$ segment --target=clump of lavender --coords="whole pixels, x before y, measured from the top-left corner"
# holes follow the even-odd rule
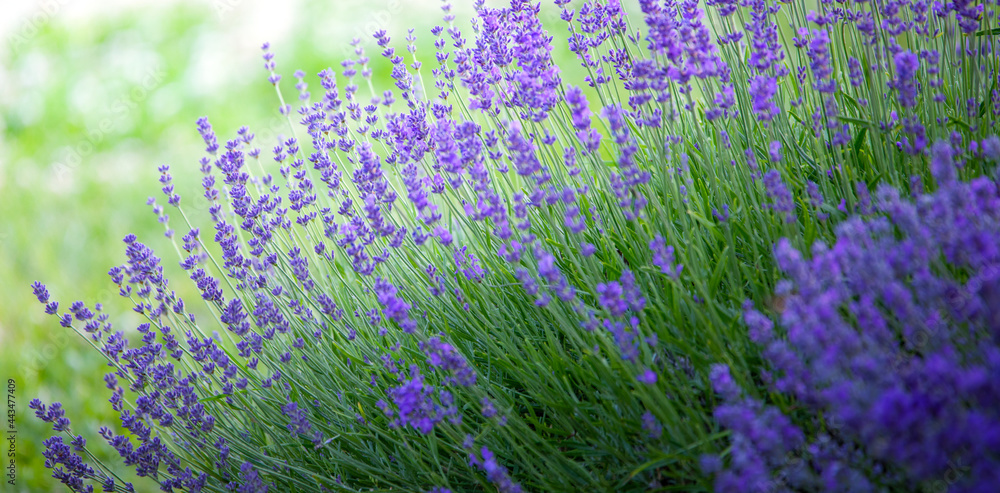
[[[996,55],[990,32],[997,8],[900,2],[820,3],[811,10],[796,2],[642,0],[632,22],[618,1],[556,1],[558,16],[544,16],[541,4],[516,0],[499,9],[477,2],[471,31],[462,30],[448,6],[425,46],[412,29],[401,44],[383,30],[372,35],[388,70],[382,74],[358,40],[351,58],[318,73],[318,88],[296,72],[297,105],[286,104],[275,54],[264,44],[264,66],[290,133],[263,143],[245,126],[231,140],[219,139],[207,117],[196,122],[206,148],[200,163],[202,197],[181,196],[166,165],[159,169],[166,206],[149,200],[180,258],[166,263],[133,234],[124,238],[125,262],[107,274],[144,320],[134,337],[114,329],[101,306],[75,302],[64,312],[40,283],[32,287],[45,309],[104,355],[111,369],[104,380],[125,433],[97,432],[128,466],[166,491],[384,490],[407,491],[518,491],[703,489],[782,471],[797,488],[930,480],[943,456],[967,454],[984,472],[995,458],[947,443],[918,455],[880,439],[893,428],[862,413],[886,416],[909,401],[884,402],[869,394],[837,396],[827,389],[854,360],[828,361],[798,381],[775,374],[774,389],[814,406],[840,399],[846,429],[821,440],[817,422],[786,416],[750,397],[770,388],[739,393],[734,382],[763,372],[753,340],[765,344],[766,361],[782,340],[761,326],[740,326],[743,300],[766,304],[782,268],[797,282],[809,280],[787,251],[874,225],[851,215],[877,216],[869,191],[937,178],[942,191],[973,178],[974,199],[993,203],[983,180],[1000,150]],[[947,265],[952,279],[989,286],[969,245],[988,253],[993,238],[954,223],[955,241],[912,235],[904,265],[914,266],[902,286],[886,285],[884,304],[905,303],[907,282],[931,300],[956,292],[934,280]],[[78,492],[97,485],[121,492],[132,489],[91,457],[57,404],[33,403],[59,435],[45,445],[55,477]],[[994,316],[982,290],[956,313],[920,320],[922,306],[878,320],[875,300],[856,311],[904,338],[906,324],[962,320],[972,328]],[[947,374],[953,363],[986,364],[974,348],[986,335],[970,329],[951,343],[935,371],[964,385],[970,403],[991,402],[982,374]],[[564,42],[587,75],[568,81],[553,55]],[[202,299],[186,304],[167,280],[183,271]],[[212,223],[193,225],[185,211],[191,201],[205,201]],[[933,401],[971,427],[991,417]],[[782,467],[780,456],[806,447],[810,466]],[[909,445],[953,436],[932,431],[902,433]],[[939,206],[943,218],[974,206],[966,197]],[[935,240],[946,260],[917,261]],[[894,372],[858,391],[897,384]],[[732,460],[720,460],[730,441],[718,425],[732,429]],[[990,434],[960,444],[990,449]],[[962,484],[991,484],[986,471]],[[712,385],[725,399],[716,407]]]
[[[878,190],[877,217],[849,219],[838,226],[835,244],[816,243],[808,260],[784,239],[775,248],[776,261],[788,278],[780,288],[786,297],[780,319],[785,336],[780,336],[769,319],[748,305],[745,315],[752,339],[762,345],[772,373],[770,389],[794,397],[826,427],[825,441],[841,444],[837,455],[803,443],[801,434],[775,406],[764,409],[758,400],[738,399],[739,391],[722,365],[712,383],[726,402],[715,411],[720,424],[733,431],[732,460],[716,479],[716,491],[737,491],[744,484],[799,488],[812,476],[826,480],[806,489],[829,491],[874,491],[873,484],[891,478],[898,488],[914,490],[945,484],[948,491],[991,491],[1000,488],[1000,387],[995,377],[1000,369],[1000,201],[1000,183],[985,176],[964,183],[956,178],[955,152],[947,141],[932,145],[930,168],[938,190],[906,201],[895,187],[883,186]],[[793,438],[767,438],[792,434]]]

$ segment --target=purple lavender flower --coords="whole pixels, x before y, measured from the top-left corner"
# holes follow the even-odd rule
[[[45,304],[49,303],[49,294],[45,285],[40,282],[36,281],[31,285],[34,294],[40,303]]]
[[[706,5],[716,7],[718,12],[721,17],[726,17],[734,13],[739,7],[737,0],[706,0]]]
[[[201,135],[206,145],[206,152],[210,154],[215,154],[219,147],[216,138],[215,134],[207,117],[202,117],[197,120],[197,125],[198,131]]]
[[[481,401],[482,410],[481,414],[486,418],[491,418],[497,414],[497,411],[491,400],[487,397],[483,397]]]
[[[646,368],[638,375],[637,380],[642,383],[648,385],[655,385],[657,381],[657,374],[650,369]]]
[[[786,223],[791,223],[796,220],[795,211],[795,207],[792,195],[783,181],[780,174],[777,170],[770,170],[764,176],[764,184],[766,189],[767,195],[771,200],[770,208],[776,212],[784,214]]]
[[[897,99],[900,105],[905,108],[912,108],[918,103],[916,102],[918,89],[916,80],[916,76],[920,66],[919,57],[915,54],[907,50],[903,50],[896,54],[893,58],[896,70],[896,77],[891,83],[891,87],[897,91]]]
[[[293,401],[288,401],[282,408],[282,412],[288,417],[290,421],[286,428],[294,435],[303,434],[308,433],[312,427],[304,408],[299,408],[298,404]]]
[[[781,161],[782,157],[782,145],[780,141],[772,141],[768,147],[769,154],[771,161],[776,163]]]
[[[248,493],[266,493],[269,488],[269,484],[264,482],[263,478],[261,478],[259,474],[254,468],[252,464],[248,462],[243,462],[240,467],[240,475],[243,483],[240,486],[240,491],[244,491]]]
[[[396,407],[396,418],[394,422],[399,426],[411,426],[421,433],[428,434],[447,416],[455,414],[457,410],[451,406],[443,406],[435,402],[433,398],[433,387],[425,384],[417,366],[410,367],[410,378],[404,381],[402,385],[389,389],[389,396]],[[383,402],[381,406],[387,416],[393,416],[393,411]]]
[[[778,39],[778,26],[768,18],[773,14],[776,14],[781,7],[777,5],[770,5],[764,0],[749,0],[743,3],[751,7],[751,22],[744,26],[749,36],[752,49],[750,56],[749,65],[759,74],[770,73],[777,77],[785,75],[788,71],[779,63],[786,57]]]
[[[397,296],[398,290],[392,283],[377,276],[374,287],[379,303],[383,306],[383,311],[388,318],[397,322],[405,333],[413,333],[416,329],[416,322],[410,318],[408,312],[411,306],[401,298]]]
[[[803,432],[775,407],[766,406],[756,399],[742,397],[742,392],[732,379],[726,365],[716,365],[711,369],[713,389],[723,396],[723,404],[717,407],[714,415],[720,424],[732,432],[729,464],[725,465],[719,456],[707,455],[700,458],[702,471],[714,477],[714,487],[717,492],[755,492],[811,490],[852,492],[872,490],[872,486],[864,473],[864,466],[860,461],[861,455],[852,450],[849,445],[834,445],[827,436],[821,436],[813,442],[807,444]]]
[[[443,370],[452,372],[454,376],[448,378],[459,385],[468,386],[475,384],[476,380],[476,374],[473,369],[469,367],[464,357],[455,350],[453,346],[442,341],[439,337],[435,336],[419,344],[420,348],[427,356],[428,364],[434,367],[438,367]]]
[[[478,458],[475,453],[469,453],[469,464],[477,467],[485,472],[489,481],[494,484],[501,493],[521,493],[523,490],[519,484],[513,482],[508,473],[507,469],[498,463],[492,451],[484,446],[480,451]]]
[[[601,283],[597,284],[596,289],[598,296],[598,300],[602,307],[609,311],[612,316],[623,316],[628,307],[622,296],[622,288],[618,282],[613,281],[608,283]]]
[[[848,66],[850,83],[852,87],[861,87],[865,82],[861,64],[857,58],[853,57],[848,57]]]
[[[468,248],[464,246],[459,249],[456,249],[453,255],[454,260],[461,273],[469,280],[481,281],[486,277],[486,272],[481,266],[479,261],[472,253],[468,253]]]
[[[680,274],[684,266],[679,264],[675,265],[674,252],[673,246],[666,245],[664,240],[661,235],[657,234],[654,239],[649,242],[649,248],[653,253],[653,265],[659,268],[662,273],[676,279]]]
[[[954,183],[957,178],[957,171],[953,160],[954,151],[951,145],[943,141],[935,143],[932,147],[931,152],[932,157],[930,166],[932,175],[937,182],[942,185],[949,185]]]
[[[571,122],[576,132],[576,136],[583,146],[584,155],[595,152],[600,148],[601,137],[600,133],[595,129],[591,128],[591,112],[587,101],[582,91],[579,87],[571,86],[566,93],[566,101],[569,105],[571,110]]]
[[[630,317],[628,325],[622,322],[605,319],[603,322],[604,328],[611,333],[622,355],[622,358],[630,362],[636,362],[639,355],[639,344],[638,329],[639,321],[636,316]]]
[[[552,39],[544,29],[537,15],[538,7],[525,2],[512,2],[510,8],[502,9],[483,8],[478,11],[480,26],[475,49],[470,51],[469,56],[478,64],[464,80],[472,93],[486,96],[477,106],[486,109],[490,108],[490,96],[495,93],[484,82],[499,82],[493,71],[503,67],[510,72],[504,79],[504,86],[499,87],[506,106],[522,109],[521,117],[538,122],[546,119],[550,111],[560,99],[556,90],[561,81],[558,68],[551,58]]]
[[[723,223],[729,221],[730,213],[728,204],[723,204],[721,211],[715,208],[712,209],[713,216],[718,222]]]
[[[816,81],[814,86],[817,91],[824,94],[832,94],[836,92],[837,88],[836,81],[833,77],[833,69],[831,65],[829,48],[830,42],[829,34],[826,29],[813,30],[809,41],[807,54],[810,60],[810,68]]]
[[[426,80],[412,29],[398,54],[384,29],[373,35],[396,89],[369,92],[374,68],[358,38],[340,69],[320,71],[321,99],[314,102],[302,71],[297,71],[299,137],[281,137],[264,163],[247,126],[221,147],[206,117],[196,123],[208,155],[199,161],[216,248],[207,248],[197,227],[184,234],[182,266],[230,338],[197,323],[168,284],[159,258],[132,234],[125,238],[127,262],[107,273],[144,320],[133,339],[112,330],[101,307],[74,301],[63,314],[42,283],[32,283],[32,293],[64,327],[76,329],[105,354],[113,370],[103,380],[126,434],[99,433],[140,476],[153,477],[164,490],[264,491],[307,484],[422,490],[436,483],[478,488],[478,470],[500,491],[522,491],[504,464],[531,488],[604,486],[653,454],[664,432],[727,452],[702,456],[701,466],[719,491],[859,491],[918,488],[948,473],[949,460],[963,465],[952,490],[997,490],[1000,352],[997,178],[959,182],[1000,158],[1000,139],[989,135],[1000,105],[991,61],[997,44],[987,33],[996,12],[980,2],[904,0],[818,2],[815,11],[777,0],[706,0],[722,21],[708,22],[698,0],[640,0],[644,27],[631,33],[620,1],[555,2],[570,30],[569,47],[588,73],[585,81],[604,105],[596,121],[582,88],[563,84],[539,3],[517,0],[497,9],[475,1],[474,39],[464,39],[449,5],[443,5],[445,27],[433,28],[436,66]],[[774,259],[787,278],[774,287],[779,326],[749,303],[742,308],[749,338],[763,347],[760,358],[728,358],[740,340],[708,341],[724,331],[695,335],[701,356],[672,352],[680,319],[732,321],[733,303],[714,295],[760,291],[754,284],[703,286],[704,264],[681,283],[679,257],[695,261],[727,245],[741,264],[760,266],[756,281],[773,277],[747,240],[772,241],[729,220],[729,204],[744,212],[760,201],[734,196],[745,169],[716,170],[736,182],[695,182],[715,151],[694,135],[720,136],[725,162],[745,152],[753,186],[762,177],[769,208],[795,222],[794,186],[808,179],[803,197],[820,220],[827,219],[821,188],[842,204],[837,224],[804,221],[806,236],[838,238],[833,246],[816,245],[808,258],[780,240]],[[28,404],[61,435],[44,442],[47,467],[72,489],[130,490],[81,462],[86,440],[72,433],[62,405]],[[629,378],[594,382],[614,391],[612,430],[624,433],[591,451],[572,445],[605,421],[583,374],[515,364],[537,347]],[[845,176],[899,180],[862,169],[869,158],[894,169],[894,151],[934,179],[932,195],[913,185],[913,204],[883,186],[871,197],[865,181],[841,182]],[[477,328],[529,314],[518,336],[476,337],[464,320],[493,303],[520,297],[512,276],[531,302]],[[702,488],[689,449],[688,462],[630,475],[651,483],[618,485],[622,489]],[[412,456],[430,444],[455,453],[460,437],[470,465],[423,476]],[[715,424],[695,419],[679,430],[663,400],[715,407]],[[582,383],[574,417],[536,391]],[[342,459],[360,452],[386,455],[388,482]],[[777,19],[805,19],[793,38],[796,78],[791,79]],[[534,432],[557,446],[537,447],[540,464],[526,464],[523,445],[503,443]],[[707,354],[721,355],[751,374],[731,374],[728,365],[711,366],[707,392],[697,373]],[[270,447],[257,440],[273,426],[312,447]],[[159,187],[172,206],[181,204],[168,167],[161,166]],[[679,394],[657,395],[656,384],[671,388],[682,372],[694,384]],[[854,97],[866,93],[898,101],[902,114]],[[274,55],[265,43],[263,59],[270,85],[279,86]],[[308,371],[317,371],[342,388],[311,389]],[[917,111],[924,83],[934,89],[933,109]],[[182,466],[192,455],[215,470],[199,475]],[[600,348],[613,340],[623,361],[609,361]],[[680,155],[676,176],[651,177]],[[691,216],[710,242],[681,228]],[[835,51],[842,32],[858,58]],[[314,464],[331,466],[313,478],[297,477]],[[878,119],[882,134],[869,136],[861,123]],[[241,421],[238,410],[276,408]],[[757,400],[739,387],[762,381]],[[515,385],[530,369],[540,385]],[[854,190],[857,208],[850,212],[842,195]],[[786,115],[804,125],[786,136]],[[153,210],[166,226],[166,209],[152,201]],[[412,337],[389,337],[394,323]],[[438,333],[417,334],[418,320]],[[702,218],[710,207],[717,224]],[[771,163],[757,163],[760,148]]]
[[[773,77],[763,75],[759,75],[751,79],[749,86],[749,90],[751,98],[751,106],[758,120],[766,123],[771,121],[779,114],[780,110],[773,100],[777,92],[777,84]]]
[[[987,160],[994,163],[1000,163],[1000,137],[993,135],[985,138],[981,143],[982,155]],[[997,101],[1000,101],[999,97]]]
[[[642,416],[642,429],[647,432],[649,438],[658,439],[662,436],[662,426],[650,412],[646,411]]]
[[[919,482],[941,477],[955,461],[967,468],[956,489],[995,488],[999,479],[994,475],[1000,456],[988,451],[1000,431],[1000,415],[996,414],[999,393],[985,390],[983,376],[999,367],[1000,351],[995,347],[1000,288],[1000,251],[993,247],[1000,237],[1000,192],[987,177],[964,183],[957,180],[950,142],[937,142],[932,148],[932,173],[940,186],[936,193],[917,197],[916,203],[905,202],[894,188],[881,187],[873,204],[883,216],[851,219],[837,227],[837,242],[829,248],[817,243],[809,260],[783,240],[775,248],[776,261],[790,279],[779,286],[786,297],[781,317],[788,341],[769,330],[757,330],[755,339],[764,345],[764,355],[776,369],[773,388],[789,394],[836,425],[837,432],[862,448],[871,458],[899,465],[903,481]],[[782,465],[758,459],[735,466],[737,441],[734,436],[734,468],[717,476],[717,486],[769,476]],[[829,444],[807,449],[814,457],[823,450],[834,455],[815,464],[853,464],[841,472],[857,471],[857,454]],[[750,327],[769,324],[761,313],[749,308],[745,314]],[[737,408],[727,408],[723,416],[734,430],[746,425],[735,420]],[[840,480],[863,485],[865,476],[852,472]],[[743,405],[762,417],[769,412],[752,403]],[[968,269],[968,280],[954,277],[955,268]],[[760,426],[780,430],[784,425],[773,420]],[[756,438],[754,448],[762,450]]]

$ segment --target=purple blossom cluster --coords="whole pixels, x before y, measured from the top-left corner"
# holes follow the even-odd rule
[[[453,383],[463,386],[470,386],[476,383],[476,375],[474,371],[452,345],[442,341],[440,337],[435,336],[419,344],[420,349],[426,354],[428,365],[450,372],[451,376],[447,377],[446,382]]]
[[[725,365],[715,365],[709,375],[713,389],[722,396],[722,403],[713,411],[716,421],[731,432],[731,461],[726,467],[719,456],[706,455],[699,460],[703,472],[714,477],[714,489],[718,492],[749,492],[760,493],[780,491],[871,492],[877,489],[864,473],[864,461],[866,457],[855,448],[827,435],[822,435],[807,443],[804,432],[776,407],[764,405],[758,400],[744,396]]]
[[[498,491],[502,493],[523,493],[523,488],[512,480],[506,468],[498,463],[494,454],[486,447],[482,447],[478,456],[473,452],[469,452],[469,463],[483,470],[486,474],[489,481],[494,484]]]
[[[930,167],[938,189],[909,201],[888,185],[879,188],[873,217],[856,217],[839,224],[834,245],[815,244],[808,259],[783,239],[775,248],[776,261],[788,278],[779,285],[776,293],[785,299],[779,321],[787,336],[780,335],[769,318],[748,305],[744,314],[751,338],[764,347],[764,356],[772,368],[767,377],[772,389],[791,396],[822,419],[831,436],[823,437],[826,450],[817,442],[805,446],[802,432],[776,409],[741,396],[726,367],[713,370],[713,386],[725,402],[715,411],[719,424],[733,431],[732,463],[715,478],[717,491],[744,491],[742,485],[772,485],[779,477],[791,487],[801,488],[806,474],[791,469],[809,467],[824,491],[874,491],[873,481],[882,481],[881,473],[906,488],[916,488],[957,475],[947,491],[992,491],[1000,487],[1000,389],[997,378],[1000,367],[1000,182],[985,176],[966,182],[958,180],[954,149],[947,141],[934,144]],[[801,460],[787,461],[791,449]]]
[[[417,366],[413,364],[410,368],[410,378],[403,381],[402,385],[389,390],[389,395],[395,408],[390,407],[385,401],[379,401],[378,405],[388,417],[392,418],[395,426],[411,426],[421,433],[426,434],[430,433],[438,423],[449,417],[452,422],[460,422],[461,418],[455,405],[453,396],[448,390],[440,390],[437,394],[438,399],[434,399],[434,387],[426,384]]]
[[[785,222],[790,223],[796,221],[795,206],[793,197],[778,171],[772,169],[765,174],[763,179],[767,195],[771,201],[770,208],[776,212],[784,215]]]
[[[163,487],[199,490],[208,482],[208,473],[195,471],[185,465],[158,430],[171,430],[177,440],[200,448],[224,446],[210,439],[217,420],[201,401],[205,387],[211,383],[219,386],[216,391],[221,398],[248,386],[247,377],[239,375],[239,368],[213,338],[201,338],[189,329],[183,336],[172,325],[176,323],[193,325],[194,317],[186,312],[183,302],[170,290],[158,257],[131,234],[125,238],[127,263],[109,271],[112,281],[119,286],[121,295],[135,300],[135,311],[151,320],[137,327],[142,345],[131,349],[123,331],[114,331],[98,304],[93,312],[81,302],[75,302],[62,319],[65,326],[79,328],[98,347],[115,370],[105,376],[106,387],[112,392],[109,402],[114,410],[120,413],[121,425],[129,434],[115,434],[110,428],[102,427],[101,436],[139,476],[155,478]],[[69,424],[59,403],[47,407],[37,399],[31,403],[39,418],[52,422],[55,431],[67,431]],[[231,302],[223,317],[233,333],[240,333],[242,314]],[[214,294],[205,298],[225,307],[221,292],[205,286],[202,292]],[[139,394],[130,405],[126,405],[125,390],[119,383],[121,378],[128,382],[128,389]],[[197,370],[186,374],[180,369],[183,356],[189,356]],[[40,301],[47,301],[48,293],[44,286],[36,282],[34,289]],[[51,453],[58,453],[59,441],[48,443]],[[205,274],[198,279],[212,279]]]

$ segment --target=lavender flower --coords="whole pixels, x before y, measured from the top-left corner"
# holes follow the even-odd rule
[[[454,407],[437,403],[433,398],[433,387],[426,384],[416,365],[410,367],[410,378],[404,381],[402,385],[389,390],[389,396],[396,407],[395,411],[382,401],[380,405],[387,416],[396,416],[394,423],[398,426],[411,426],[421,433],[428,434],[446,417],[454,414],[458,411]]]
[[[773,385],[838,423],[839,429],[875,458],[899,464],[910,481],[923,481],[943,475],[953,459],[968,465],[968,475],[959,480],[962,489],[995,484],[996,454],[970,453],[983,448],[998,425],[993,393],[978,391],[978,378],[994,366],[995,355],[990,328],[995,310],[985,308],[997,276],[995,249],[980,250],[985,238],[1000,237],[997,188],[983,177],[968,183],[957,182],[950,143],[935,143],[933,172],[941,188],[934,194],[919,196],[915,205],[902,200],[898,192],[885,186],[878,191],[877,210],[890,218],[852,219],[838,227],[838,241],[830,248],[817,244],[809,261],[782,240],[775,249],[776,260],[792,281],[784,290],[789,293],[781,319],[789,334],[787,343],[767,331],[757,339],[765,345],[765,355],[779,371]],[[970,269],[972,283],[953,278],[948,271],[930,267],[939,259]],[[982,340],[970,347],[973,353],[958,352],[955,345],[969,334],[959,327],[982,327]],[[766,461],[755,464],[755,478],[778,465]],[[750,309],[746,320],[760,320],[760,314]],[[904,237],[897,239],[890,226],[897,227]],[[861,473],[851,473],[854,482],[863,480]],[[749,470],[734,470],[733,474],[750,474]]]
[[[784,214],[785,222],[790,223],[796,221],[795,211],[795,207],[791,193],[781,178],[780,173],[776,170],[770,170],[764,176],[764,182],[768,197],[771,199],[770,207],[776,212]]]
[[[662,426],[650,412],[646,411],[642,416],[642,428],[648,433],[648,437],[654,439],[659,439],[662,434]]]
[[[439,337],[435,336],[426,341],[420,343],[420,348],[427,356],[429,364],[434,367],[438,367],[443,370],[452,372],[454,376],[448,379],[459,385],[468,386],[475,384],[476,380],[476,375],[473,369],[469,367],[466,361],[451,345],[441,341]]]
[[[755,114],[759,120],[766,123],[772,121],[780,112],[780,108],[772,101],[777,92],[777,85],[775,79],[772,77],[760,75],[755,77],[750,81],[749,90],[751,97],[751,105]]]
[[[777,162],[781,161],[782,155],[781,151],[782,149],[782,145],[780,141],[772,141],[769,145],[768,149],[770,157],[772,162]]]
[[[649,385],[655,385],[657,381],[657,374],[650,369],[647,368],[642,371],[637,378],[638,381],[644,384]]]
[[[897,92],[897,99],[900,105],[905,108],[911,108],[916,105],[917,91],[917,84],[915,79],[919,66],[919,59],[917,55],[909,51],[899,51],[894,57],[894,61],[896,70],[896,79],[890,84]]]
[[[676,279],[680,274],[683,269],[683,265],[675,265],[674,252],[673,246],[666,245],[661,235],[657,234],[653,240],[648,244],[649,248],[653,253],[653,264],[660,269],[661,273],[665,274]]]
[[[498,464],[494,455],[487,447],[482,447],[478,458],[473,452],[469,454],[469,464],[477,467],[485,472],[489,481],[495,485],[500,492],[505,493],[519,493],[523,491],[520,485],[512,481],[506,468]]]
[[[380,278],[376,278],[375,285],[375,291],[378,297],[379,303],[383,306],[383,310],[387,317],[397,322],[405,333],[411,333],[415,331],[416,327],[416,322],[409,317],[408,311],[411,306],[407,303],[397,296],[398,290],[396,287],[387,281]]]

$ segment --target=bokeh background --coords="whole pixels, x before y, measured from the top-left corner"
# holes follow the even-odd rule
[[[145,199],[160,196],[157,165],[170,164],[187,213],[204,226],[207,213],[196,196],[200,189],[197,161],[205,154],[194,121],[208,115],[222,143],[242,125],[251,127],[266,155],[288,124],[279,115],[277,98],[262,65],[260,44],[271,41],[287,101],[295,101],[293,71],[303,69],[315,93],[318,86],[315,74],[328,66],[340,70],[339,62],[352,52],[348,42],[358,36],[369,50],[378,78],[387,73],[369,33],[385,28],[401,46],[408,26],[430,39],[429,29],[441,21],[440,1],[432,0],[258,0],[37,0],[26,2],[0,1],[0,211],[0,378],[16,380],[17,486],[0,483],[0,491],[62,491],[43,466],[41,442],[52,433],[26,406],[31,398],[63,402],[75,433],[84,434],[98,458],[129,478],[114,451],[97,436],[99,426],[120,424],[107,402],[110,392],[102,386],[106,363],[84,340],[46,315],[31,293],[30,283],[42,280],[64,310],[74,301],[103,302],[117,328],[132,335],[139,318],[105,275],[109,268],[124,261],[122,238],[131,231],[160,254],[172,285],[193,306],[199,298],[177,264],[177,257]],[[472,2],[456,1],[457,24],[468,26]],[[139,491],[154,491],[149,482],[139,482]],[[428,59],[433,51],[428,43],[420,43]]]

